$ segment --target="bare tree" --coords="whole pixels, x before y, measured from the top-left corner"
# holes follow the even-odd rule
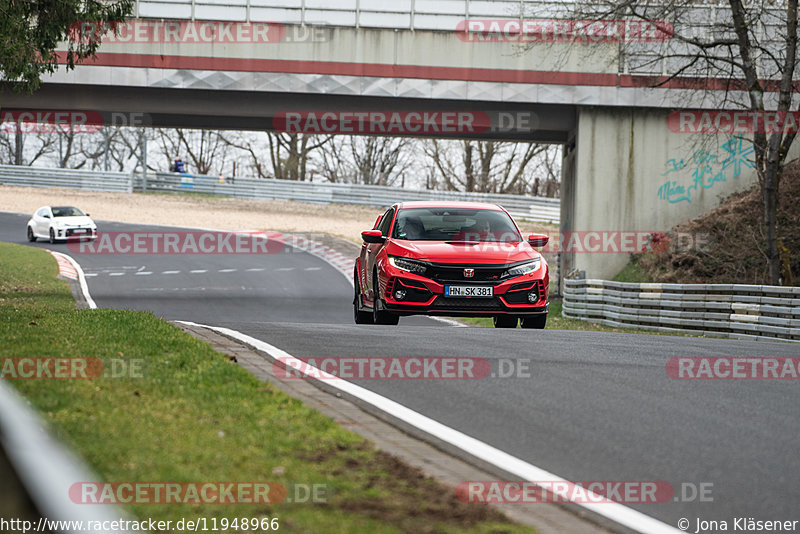
[[[303,181],[308,179],[308,165],[312,152],[329,142],[333,136],[323,136],[295,133],[273,132],[267,132],[269,152],[275,178],[288,180]]]
[[[596,20],[612,20],[631,17],[655,24],[662,31],[671,33],[671,41],[648,60],[641,61],[639,67],[647,67],[649,62],[660,62],[668,75],[653,77],[652,86],[659,86],[680,77],[694,89],[713,97],[720,92],[706,80],[716,78],[726,82],[719,106],[740,106],[763,116],[766,111],[777,112],[778,118],[790,112],[800,85],[795,79],[798,57],[798,0],[784,0],[777,6],[754,0],[746,8],[742,0],[728,0],[728,6],[712,10],[692,0],[677,0],[669,2],[643,2],[635,0],[585,0],[576,12],[576,17],[587,17]],[[797,133],[796,129],[776,128],[772,132],[756,130],[752,135],[754,162],[762,198],[767,261],[770,284],[780,284],[782,279],[777,212],[780,183],[786,158]],[[705,25],[699,24],[709,16],[713,17]],[[737,93],[747,95],[738,101]]]
[[[41,158],[45,158],[56,150],[57,139],[52,133],[24,133],[18,128],[9,127],[0,132],[0,163],[31,166]]]
[[[537,194],[540,183],[552,177],[549,173],[545,178],[538,170],[538,161],[550,151],[549,145],[496,141],[478,141],[472,140],[444,141],[435,139],[426,141],[425,152],[446,189],[473,192],[515,193],[520,194]],[[554,160],[550,159],[550,170],[554,169]]]
[[[319,149],[316,167],[326,180],[333,183],[353,183],[369,185],[396,185],[405,186],[405,175],[415,163],[413,149],[418,141],[412,138],[381,136],[335,136]]]
[[[162,152],[169,164],[177,158],[183,159],[187,164],[192,172],[199,175],[222,174],[226,164],[226,159],[231,145],[219,131],[203,130],[169,129],[171,130],[159,129],[158,134]]]

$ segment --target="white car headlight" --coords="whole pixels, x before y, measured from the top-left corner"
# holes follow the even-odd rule
[[[536,259],[513,267],[507,270],[503,273],[502,278],[510,278],[524,275],[538,270],[541,264],[541,257]]]
[[[393,267],[410,272],[421,275],[425,273],[428,267],[424,263],[409,259],[392,256],[388,256],[389,262]]]

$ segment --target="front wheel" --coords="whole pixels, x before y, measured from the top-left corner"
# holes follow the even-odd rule
[[[493,316],[493,323],[495,328],[516,328],[518,319],[514,316],[499,315],[501,316]]]
[[[36,242],[37,238],[34,233],[31,227],[29,225],[27,228],[27,237],[28,241],[32,242]]]
[[[382,302],[380,298],[376,296],[373,308],[373,320],[375,324],[386,325],[397,325],[399,322],[399,315],[387,311],[382,309]]]
[[[54,230],[51,228],[50,227],[49,234],[49,241],[51,244],[55,244],[56,242]]]
[[[533,329],[544,329],[546,325],[547,315],[545,314],[541,314],[522,318],[520,322],[522,328]]]
[[[374,324],[385,325],[397,325],[399,322],[399,315],[387,311],[382,308],[382,301],[380,297],[378,288],[379,284],[379,280],[376,271],[373,276],[373,283],[375,287],[373,307],[373,320]]]
[[[354,311],[354,320],[356,324],[373,324],[373,314],[369,312],[363,311],[360,308],[361,295],[360,292],[360,287],[357,270],[354,274],[354,289],[355,291],[353,303]]]

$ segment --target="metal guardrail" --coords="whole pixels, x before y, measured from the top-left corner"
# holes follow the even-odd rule
[[[132,191],[131,184],[131,174],[122,172],[103,172],[83,170],[47,168],[7,165],[0,165],[0,185],[9,185],[35,187],[61,187],[61,188],[130,193]]]
[[[49,433],[41,419],[13,389],[0,380],[0,456],[5,455],[13,471],[14,478],[21,484],[35,510],[24,509],[4,510],[20,519],[20,515],[34,524],[28,526],[28,531],[53,532],[68,534],[99,530],[85,528],[92,524],[110,525],[101,531],[107,534],[128,534],[129,530],[118,523],[120,519],[132,519],[115,506],[89,506],[72,501],[70,490],[75,483],[97,481],[98,479],[84,463]],[[22,528],[12,525],[10,532],[24,532]],[[4,485],[12,480],[3,479]],[[25,503],[25,498],[19,501]]]
[[[272,179],[236,178],[221,182],[219,177],[170,173],[149,174],[145,185],[141,176],[127,173],[27,167],[23,166],[0,165],[0,185],[47,187],[129,193],[136,191],[158,191],[179,193],[194,192],[241,198],[272,200],[291,200],[303,202],[352,204],[382,207],[401,201],[428,200],[452,200],[489,202],[500,204],[515,217],[528,220],[558,223],[560,219],[560,199],[499,194],[403,189],[394,187],[293,181]]]
[[[562,314],[566,317],[592,321],[615,327],[629,327],[665,331],[676,331],[734,338],[800,340],[800,287],[791,287],[733,284],[691,284],[627,283],[589,279],[565,280]]]
[[[330,183],[304,182],[270,179],[237,178],[221,183],[219,177],[207,176],[183,175],[172,173],[158,173],[153,177],[148,177],[147,190],[179,192],[195,192],[242,198],[301,201],[306,202],[351,204],[384,207],[400,201],[430,200],[475,201],[500,204],[516,218],[555,223],[560,221],[560,200],[550,198],[501,194],[405,189],[383,186]],[[134,179],[134,190],[139,191],[143,190],[142,178],[138,174]]]

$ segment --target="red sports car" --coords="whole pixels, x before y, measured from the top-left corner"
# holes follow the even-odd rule
[[[401,315],[492,316],[495,327],[515,328],[519,320],[523,328],[545,328],[548,309],[548,267],[544,257],[533,248],[546,245],[549,236],[532,233],[525,242],[522,238],[519,229],[509,214],[500,206],[486,203],[429,201],[397,203],[378,218],[373,229],[362,232],[363,245],[354,270],[354,315],[356,324],[397,324]]]

